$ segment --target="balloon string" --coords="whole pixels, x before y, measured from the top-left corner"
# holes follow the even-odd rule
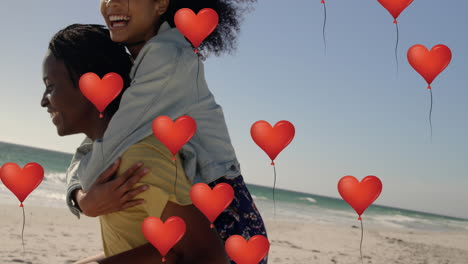
[[[430,138],[432,144],[432,120],[431,122],[432,116],[431,118],[432,114],[433,98],[432,93],[432,89],[428,89],[430,90],[430,96],[431,100],[430,107],[429,116],[430,132]]]
[[[176,197],[176,186],[178,175],[178,170],[176,161],[174,159],[174,163],[176,171],[176,176],[174,184],[174,194]]]
[[[326,5],[324,1],[321,3],[323,3],[324,9],[324,15],[323,30],[323,36],[324,48],[324,52],[326,56],[326,41],[325,34],[326,18]]]
[[[273,194],[274,210],[274,216],[276,219],[276,207],[275,194],[276,178],[276,173],[275,164],[273,164],[274,172],[274,179]]]
[[[398,23],[395,23],[396,27],[396,37],[397,35],[396,39],[395,52],[395,56],[397,71],[397,77],[398,75],[399,70],[398,67],[398,59],[397,52],[399,40],[399,36]]]
[[[23,260],[24,258],[25,249],[24,244],[24,235],[25,219],[25,213],[24,206],[22,207],[23,215],[23,221],[22,232],[21,236],[22,238],[23,254]]]
[[[362,250],[363,234],[363,223],[361,218],[360,222],[361,220],[361,238],[360,247],[360,251],[361,263],[363,264]]]
[[[200,102],[199,91],[198,82],[199,74],[200,64],[200,60],[198,56],[197,57],[197,75],[196,79],[197,91],[197,97],[198,103]]]

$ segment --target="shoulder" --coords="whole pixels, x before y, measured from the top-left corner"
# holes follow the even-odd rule
[[[175,173],[175,168],[172,154],[154,135],[150,135],[141,141],[129,147],[121,156],[121,165],[119,168],[119,174],[124,172],[135,164],[140,162],[144,163],[144,167],[150,169],[150,174],[152,173],[158,175],[158,177],[169,178],[174,177]],[[179,155],[176,155],[177,167],[181,167],[179,174],[185,176]]]
[[[153,197],[163,197],[167,196],[168,200],[182,205],[191,204],[189,192],[192,185],[190,181],[185,174],[180,156],[178,154],[174,165],[172,153],[156,138],[152,134],[141,141],[131,146],[122,156],[121,166],[118,173],[120,175],[134,164],[138,162],[143,162],[145,168],[149,168],[149,172],[140,180],[140,184],[145,183],[151,186],[151,190],[147,191],[142,195],[149,195]],[[178,192],[174,193],[174,186],[176,182]]]
[[[161,159],[166,160],[169,162],[172,162],[172,155],[170,151],[166,148],[162,142],[157,139],[154,135],[150,135],[137,143],[131,146],[126,150],[122,156],[122,159],[133,159],[132,157],[140,158],[144,155],[151,155],[152,158],[157,157]]]
[[[136,59],[136,63],[145,61],[149,57],[159,57],[159,59],[162,59],[170,57],[174,57],[181,51],[181,47],[175,44],[174,42],[164,38],[158,38],[155,36],[146,43],[139,53]]]
[[[180,60],[186,61],[189,57],[183,56],[189,51],[191,51],[191,47],[182,34],[174,27],[155,36],[146,43],[139,53],[135,61],[133,71],[136,76],[147,73],[164,70],[170,71],[177,65]]]
[[[174,71],[175,66],[177,61],[180,56],[180,52],[178,51],[177,47],[172,46],[168,43],[154,42],[146,43],[138,55],[134,63],[132,70],[131,76],[133,80],[146,76],[153,74],[162,73],[165,75],[169,74]]]

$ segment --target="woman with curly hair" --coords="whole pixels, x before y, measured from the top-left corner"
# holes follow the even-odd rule
[[[151,245],[138,241],[139,247],[132,247],[130,243],[122,243],[138,230],[127,230],[121,222],[126,220],[143,221],[134,217],[132,209],[142,203],[166,203],[151,195],[151,188],[162,188],[168,198],[178,193],[165,185],[161,187],[142,181],[133,189],[133,183],[142,176],[125,177],[127,184],[122,184],[121,173],[111,180],[108,175],[117,170],[115,163],[132,145],[143,144],[153,138],[151,124],[156,117],[164,115],[174,120],[183,115],[191,116],[197,122],[197,131],[193,138],[179,151],[185,174],[192,184],[205,183],[212,187],[220,183],[230,184],[234,190],[234,201],[214,222],[216,230],[224,241],[233,235],[242,235],[246,240],[255,235],[266,235],[264,223],[242,178],[238,161],[231,143],[221,107],[216,103],[205,82],[203,64],[198,56],[218,55],[234,50],[241,15],[254,0],[208,0],[204,1],[184,0],[100,0],[101,13],[110,31],[111,39],[126,46],[135,61],[130,73],[131,84],[122,96],[119,108],[110,120],[103,136],[92,142],[88,137],[77,150],[67,174],[68,186],[67,201],[73,213],[79,216],[79,210],[89,216],[100,216],[101,226],[105,226],[108,232],[103,234],[105,254],[109,258],[99,263],[158,263],[160,256]],[[174,14],[181,8],[191,8],[195,13],[204,8],[213,8],[220,18],[218,27],[205,41],[199,54],[194,53],[192,46],[174,26]],[[121,160],[119,171],[132,170],[132,162],[152,163],[152,158],[147,155],[139,155],[139,160],[125,159]],[[119,192],[114,191],[118,181],[123,188]],[[112,216],[126,214],[124,220]],[[160,177],[156,171],[151,171],[152,177]],[[136,195],[140,200],[132,200]],[[266,259],[259,263],[266,263]]]

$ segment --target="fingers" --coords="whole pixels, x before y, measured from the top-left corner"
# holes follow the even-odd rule
[[[121,161],[121,160],[119,157],[114,163],[99,176],[95,183],[103,183],[105,182],[116,172],[120,165]]]
[[[125,210],[125,209],[133,207],[145,203],[145,200],[141,199],[137,199],[139,200],[132,200],[125,203],[121,208],[121,210]]]
[[[121,202],[122,204],[128,201],[129,201],[139,194],[147,190],[150,187],[147,185],[143,185],[126,192],[121,198]]]
[[[125,182],[122,182],[122,183],[118,188],[121,193],[124,193],[130,190],[134,185],[140,181],[143,176],[149,172],[149,169],[147,168],[141,168],[137,170],[139,171],[134,172],[128,177],[127,178]]]
[[[144,163],[140,162],[135,164],[124,172],[122,175],[115,180],[115,188],[118,188],[123,184],[130,178],[135,175],[135,172],[140,169],[143,164]]]

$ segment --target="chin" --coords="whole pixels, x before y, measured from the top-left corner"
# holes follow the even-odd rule
[[[61,137],[71,135],[75,133],[71,133],[65,129],[64,129],[61,127],[57,127],[57,134]]]
[[[127,42],[128,38],[127,36],[121,33],[113,33],[111,30],[110,34],[111,40],[118,43],[123,43]]]
[[[62,131],[63,130],[57,129],[57,134],[61,137],[68,135]]]

